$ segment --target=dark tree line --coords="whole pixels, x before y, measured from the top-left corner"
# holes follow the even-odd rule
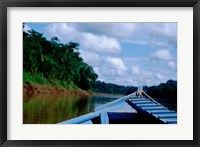
[[[157,86],[153,86],[147,87],[149,86],[144,86],[143,89],[147,94],[154,98],[161,98],[175,100],[177,99],[177,82],[172,80],[168,80],[166,83],[162,83]],[[137,87],[131,86],[121,86],[113,84],[103,82],[99,81],[97,81],[95,85],[92,86],[92,90],[95,92],[100,93],[120,94],[127,95],[136,91],[137,91]]]
[[[116,94],[120,94],[127,95],[136,91],[137,89],[137,87],[131,86],[120,86],[115,84],[107,83],[99,81],[97,81],[95,85],[92,86],[92,91],[99,93],[103,93]]]
[[[177,81],[172,80],[168,80],[166,83],[162,83],[157,86],[145,87],[144,88],[144,89],[146,92],[147,93],[152,97],[159,98],[167,99],[176,100],[177,98]]]
[[[51,82],[54,80],[57,80],[65,82],[69,84],[74,84],[82,89],[87,90],[94,84],[98,76],[94,71],[92,67],[85,63],[79,55],[78,48],[79,44],[74,42],[70,42],[66,44],[60,43],[57,37],[53,37],[50,41],[46,39],[43,35],[33,30],[27,32],[23,31],[23,70],[24,72],[32,75],[36,74],[40,75]]]

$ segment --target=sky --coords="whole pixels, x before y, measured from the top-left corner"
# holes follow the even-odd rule
[[[98,80],[119,85],[132,86],[147,86],[158,85],[165,82],[170,79],[177,80],[177,23],[106,23],[101,23],[98,22],[94,23],[26,23],[24,30],[28,30],[32,29],[40,33],[49,40],[53,37],[57,37],[61,43],[67,43],[71,41],[79,43],[79,49],[80,55],[86,63],[93,67],[94,71],[98,74]]]

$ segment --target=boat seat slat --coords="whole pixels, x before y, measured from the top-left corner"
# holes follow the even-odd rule
[[[154,110],[156,111],[150,111],[151,114],[173,114],[177,112],[174,111],[166,110],[160,111],[162,110],[158,111]]]
[[[177,121],[171,121],[169,122],[165,122],[168,124],[177,124]]]
[[[133,103],[138,104],[156,104],[154,102],[150,101],[138,101],[136,102],[132,101]]]
[[[152,104],[136,104],[139,105],[141,107],[158,107],[162,106],[154,103]]]
[[[143,107],[143,109],[148,111],[153,110],[151,111],[156,110],[168,110],[168,108],[164,107]]]
[[[160,120],[168,118],[177,118],[177,116],[163,116],[158,118],[160,119]]]
[[[177,116],[177,114],[152,114],[155,116],[159,118],[163,117],[164,118],[176,118]]]
[[[127,100],[134,101],[151,101],[149,99],[143,98],[130,98]]]

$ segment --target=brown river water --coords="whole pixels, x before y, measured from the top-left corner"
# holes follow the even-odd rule
[[[63,94],[56,95],[54,94],[49,95],[45,94],[41,95],[40,95],[29,97],[24,98],[23,103],[23,124],[55,124],[59,122],[63,121],[92,112],[97,107],[117,99],[117,98],[110,96],[91,96],[87,97]]]
[[[90,112],[93,112],[95,108],[115,100],[119,98],[123,96],[105,95],[107,94],[101,95],[97,94],[99,95],[88,96],[88,97],[84,96],[64,94],[58,94],[60,95],[52,94],[42,94],[44,95],[30,96],[23,99],[23,124],[54,124],[86,114]],[[176,102],[170,101],[169,100],[155,99],[156,100],[165,106],[172,110],[177,110]]]

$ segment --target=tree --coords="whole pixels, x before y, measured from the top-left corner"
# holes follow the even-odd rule
[[[86,90],[90,89],[93,84],[95,83],[98,76],[94,71],[92,67],[85,63],[83,61],[78,51],[79,44],[74,42],[70,42],[66,44],[62,44],[57,37],[53,37],[50,41],[48,40],[39,33],[33,30],[27,32],[23,32],[23,68],[24,72],[31,74],[39,74],[50,81],[57,80],[71,84],[77,84],[81,88]]]

